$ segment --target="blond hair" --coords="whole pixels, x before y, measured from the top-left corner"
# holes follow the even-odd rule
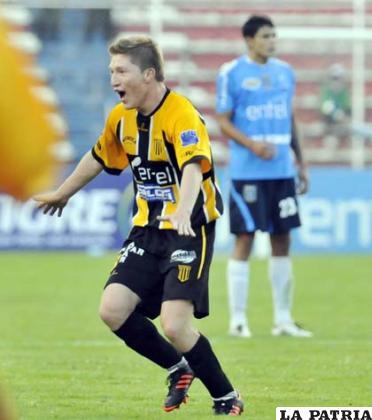
[[[155,77],[158,82],[164,81],[164,67],[162,54],[158,46],[150,37],[143,35],[138,35],[136,36],[120,37],[113,41],[113,42],[109,47],[109,52],[111,55],[122,54],[130,56],[132,62],[138,66],[143,71],[149,68],[154,68],[156,76]]]

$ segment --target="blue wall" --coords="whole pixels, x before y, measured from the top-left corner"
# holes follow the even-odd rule
[[[294,231],[292,249],[294,253],[372,253],[372,171],[356,171],[349,169],[325,167],[327,168],[314,168],[310,170],[310,191],[299,199],[302,227]],[[232,245],[232,238],[229,234],[227,210],[219,227],[217,247],[222,250],[230,250]],[[228,207],[228,193],[229,183],[226,170],[219,170],[219,179],[224,196],[225,206]]]
[[[311,188],[308,194],[301,198],[300,206],[303,223],[302,228],[297,231],[294,237],[294,250],[300,252],[329,252],[352,253],[372,253],[372,171],[355,171],[347,169],[327,168],[311,170]]]
[[[45,216],[36,210],[35,202],[18,203],[11,197],[0,194],[0,249],[88,249],[93,248],[118,249],[130,226],[132,195],[131,177],[128,172],[119,177],[102,174],[83,191],[77,194],[67,206],[62,218]],[[300,198],[300,208],[303,226],[295,231],[293,237],[293,252],[298,253],[372,253],[372,171],[354,171],[347,169],[324,168],[310,170],[311,187],[309,194]],[[216,249],[225,252],[231,250],[233,238],[229,232],[227,202],[229,183],[226,170],[219,168],[218,173],[220,185],[224,195],[226,212],[217,225]]]

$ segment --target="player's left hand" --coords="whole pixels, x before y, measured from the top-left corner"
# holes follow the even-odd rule
[[[52,217],[56,212],[58,217],[61,217],[63,211],[68,201],[68,198],[64,197],[57,191],[44,193],[34,196],[33,198],[38,204],[38,209],[42,210],[44,214],[48,214]]]
[[[181,209],[177,209],[174,213],[167,216],[158,216],[156,220],[162,221],[166,221],[170,222],[173,226],[174,230],[176,230],[179,235],[185,236],[189,236],[196,237],[195,233],[191,226],[191,222],[190,218],[191,214],[189,211]]]
[[[305,167],[300,165],[298,173],[298,178],[297,193],[301,195],[301,194],[305,194],[308,191],[309,187],[309,179],[307,171]]]

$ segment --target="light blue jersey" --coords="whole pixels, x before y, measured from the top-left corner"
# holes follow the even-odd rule
[[[264,160],[258,157],[248,149],[234,141],[230,139],[230,175],[233,180],[256,180],[290,178],[295,176],[295,167],[290,145],[292,126],[292,102],[295,86],[295,80],[292,68],[287,63],[271,57],[266,64],[259,64],[251,60],[248,56],[244,55],[222,66],[217,81],[217,113],[232,112],[232,122],[234,126],[254,141],[267,141],[275,144],[276,154],[272,160]]]

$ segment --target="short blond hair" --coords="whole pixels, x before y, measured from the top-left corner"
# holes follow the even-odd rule
[[[156,76],[155,75],[157,81],[164,81],[164,66],[162,54],[157,44],[149,37],[145,35],[135,35],[137,36],[119,37],[109,46],[109,52],[111,55],[122,54],[130,56],[132,62],[138,66],[143,71],[149,68],[154,68]]]

